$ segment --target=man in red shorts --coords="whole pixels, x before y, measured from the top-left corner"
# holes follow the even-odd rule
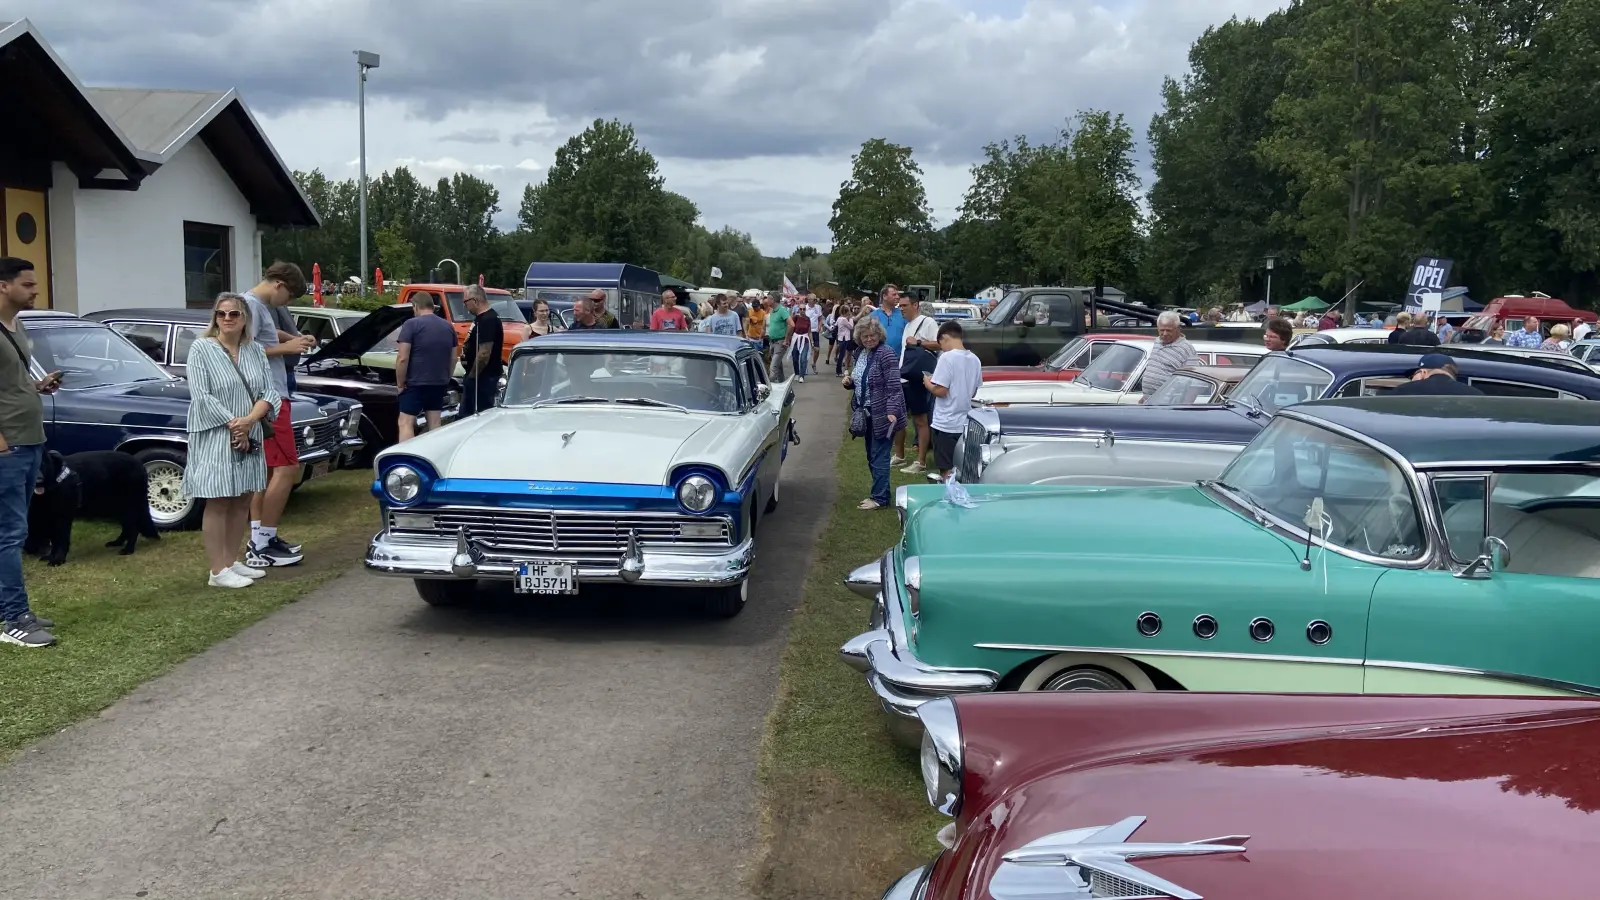
[[[303,559],[302,547],[286,542],[278,533],[278,527],[291,492],[301,473],[294,433],[289,395],[286,360],[294,355],[309,352],[316,346],[312,336],[293,337],[278,330],[268,305],[280,307],[305,294],[306,281],[301,269],[293,263],[275,262],[264,273],[262,282],[243,295],[250,306],[252,337],[264,350],[277,389],[283,398],[273,435],[262,442],[269,472],[267,489],[252,497],[251,538],[245,561],[247,566],[258,568],[295,565]]]

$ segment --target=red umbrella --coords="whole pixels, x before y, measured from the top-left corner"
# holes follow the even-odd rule
[[[376,294],[382,294],[384,290],[384,280],[381,268],[375,269],[375,277],[374,281]]]
[[[313,289],[314,305],[318,307],[324,306],[324,302],[322,292],[322,279],[321,275],[320,264],[313,263]]]

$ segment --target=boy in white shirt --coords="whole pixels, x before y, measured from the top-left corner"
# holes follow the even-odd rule
[[[942,324],[937,331],[938,343],[941,351],[934,372],[924,376],[924,384],[934,398],[931,425],[935,465],[942,479],[949,477],[954,465],[955,447],[963,432],[974,396],[982,384],[982,365],[976,355],[964,348],[964,332],[958,321],[949,321]]]

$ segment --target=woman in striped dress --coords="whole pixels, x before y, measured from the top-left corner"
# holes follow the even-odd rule
[[[216,299],[210,324],[202,338],[193,344],[186,364],[191,398],[188,416],[189,449],[183,487],[185,496],[205,499],[202,528],[212,587],[245,588],[266,573],[243,564],[238,555],[248,531],[251,493],[265,490],[267,473],[262,445],[264,434],[262,422],[275,417],[280,403],[263,349],[248,336],[253,334],[248,303],[239,294],[223,293]]]

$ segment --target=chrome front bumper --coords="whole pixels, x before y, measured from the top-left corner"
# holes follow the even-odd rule
[[[885,554],[875,566],[864,566],[851,573],[846,582],[852,590],[863,595],[876,586],[869,630],[847,641],[839,650],[841,661],[864,673],[885,714],[887,728],[896,741],[911,747],[920,746],[923,729],[916,710],[925,702],[950,695],[994,691],[1001,681],[997,673],[985,670],[930,666],[914,656],[904,624],[904,594],[893,572],[892,551]]]
[[[650,586],[721,587],[736,585],[746,580],[754,559],[754,539],[748,539],[732,548],[683,549],[642,545],[630,539],[626,552],[614,562],[577,561],[578,583],[624,583]],[[372,539],[364,560],[365,568],[379,574],[418,579],[512,580],[521,562],[537,561],[534,555],[518,559],[495,552],[471,540],[464,532],[451,536],[396,535],[385,529]],[[562,562],[557,553],[550,561]]]
[[[911,871],[893,884],[882,896],[881,900],[924,900],[927,892],[927,882],[933,866],[923,866]]]

